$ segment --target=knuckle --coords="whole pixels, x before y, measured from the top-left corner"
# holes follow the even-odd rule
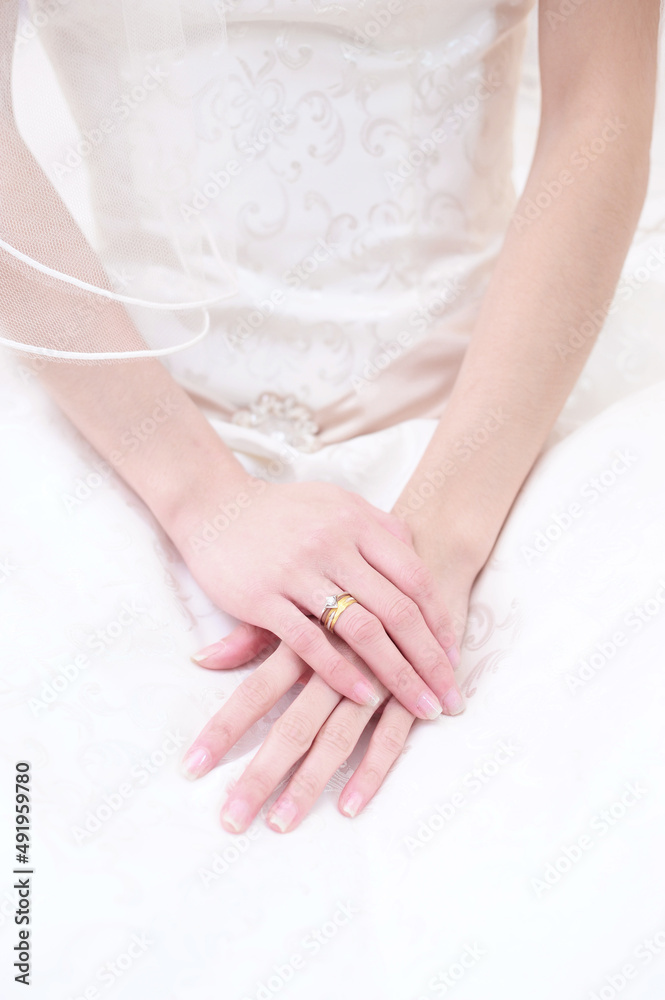
[[[340,722],[334,722],[326,725],[320,736],[320,742],[324,747],[328,747],[336,751],[345,756],[349,754],[355,745],[355,740],[354,735],[348,725]]]
[[[445,616],[437,622],[435,629],[435,634],[438,640],[444,649],[448,649],[457,643],[457,638],[449,618]]]
[[[423,563],[417,562],[409,566],[404,571],[402,581],[404,590],[418,598],[424,598],[431,595],[433,588],[433,579],[431,573]]]
[[[348,668],[348,665],[344,658],[338,654],[334,652],[326,661],[321,672],[321,674],[328,683],[337,684],[342,682]]]
[[[446,606],[442,606],[442,601],[438,601],[438,607],[433,619],[433,624],[432,631],[441,642],[444,638],[449,638],[450,645],[456,641],[453,624],[452,617]]]
[[[373,615],[365,614],[356,614],[349,617],[344,623],[348,639],[362,646],[370,645],[376,643],[382,636],[384,631],[380,623]]]
[[[388,609],[387,614],[387,621],[388,627],[400,631],[404,631],[411,630],[419,624],[421,615],[417,606],[409,597],[403,596],[399,596]]]
[[[385,775],[385,771],[381,770],[375,763],[370,762],[362,768],[363,784],[375,791],[383,782]]]
[[[397,757],[403,750],[405,740],[402,732],[397,726],[391,725],[378,727],[376,734],[376,744],[378,749],[391,757]]]
[[[318,644],[318,632],[304,617],[302,620],[290,621],[285,624],[283,632],[284,640],[291,648],[305,659],[314,652]]]
[[[205,740],[212,740],[217,745],[232,745],[237,738],[231,723],[224,718],[220,718],[212,720],[204,732]]]
[[[247,678],[244,682],[238,689],[238,694],[251,709],[263,709],[272,704],[274,698],[274,694],[272,686],[266,679],[259,674],[254,674]]]
[[[304,771],[297,773],[292,780],[291,786],[291,790],[296,798],[300,800],[311,800],[317,798],[321,790],[321,783],[312,772]]]
[[[247,775],[246,782],[248,787],[251,791],[252,796],[264,800],[271,794],[275,787],[275,783],[265,771],[258,770],[253,773]]]
[[[427,648],[420,653],[420,661],[423,670],[427,673],[431,673],[445,668],[446,664],[442,650],[438,650],[435,648]]]
[[[311,720],[305,715],[297,712],[287,712],[275,723],[273,729],[277,736],[291,748],[301,755],[308,749],[311,744],[313,737]]]
[[[392,688],[404,693],[412,684],[413,680],[413,672],[410,667],[404,666],[397,669],[392,676]]]

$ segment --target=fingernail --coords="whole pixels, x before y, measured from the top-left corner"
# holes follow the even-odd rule
[[[372,686],[366,681],[359,681],[354,686],[352,690],[353,699],[368,707],[376,707],[379,703],[381,699]]]
[[[457,715],[464,711],[465,705],[461,694],[457,688],[453,686],[442,699],[442,704],[444,712],[451,716]]]
[[[416,708],[419,714],[430,720],[436,719],[442,713],[442,707],[434,697],[425,690],[419,697],[416,703]]]
[[[461,656],[459,648],[457,644],[454,645],[444,650],[452,666],[453,670],[457,669],[459,665],[461,660]]]
[[[221,817],[222,823],[231,828],[232,831],[238,833],[245,829],[249,825],[250,819],[250,812],[249,805],[245,800],[238,798],[234,798],[227,801],[221,812]]]
[[[211,644],[191,656],[192,661],[200,665],[211,656],[215,653],[220,652],[226,644],[222,641]]]
[[[355,817],[362,806],[363,802],[363,799],[360,793],[355,791],[350,793],[340,807],[342,812],[347,816],[351,818]]]
[[[212,758],[210,753],[202,747],[194,747],[189,750],[181,760],[180,769],[185,776],[193,780],[205,774],[210,768],[212,764]]]
[[[276,828],[282,833],[286,832],[288,828],[296,817],[297,813],[297,807],[294,801],[287,797],[281,799],[273,806],[267,819],[267,821],[272,828]]]

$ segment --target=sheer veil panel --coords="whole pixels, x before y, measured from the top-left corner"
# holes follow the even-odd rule
[[[2,31],[15,33],[11,101],[4,104],[0,234],[0,278],[5,304],[2,343],[32,353],[87,361],[173,352],[203,337],[208,325],[206,307],[233,294],[236,288],[232,187],[223,166],[230,160],[230,137],[224,121],[226,32],[223,4],[197,0],[126,0],[96,5],[84,0],[34,0],[29,5],[5,4],[6,11],[14,9],[14,25],[4,23]],[[206,213],[195,207],[205,190]]]

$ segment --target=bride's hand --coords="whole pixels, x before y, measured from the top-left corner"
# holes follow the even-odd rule
[[[273,725],[262,746],[229,794],[221,810],[221,823],[229,832],[242,833],[247,829],[293,765],[302,760],[287,786],[268,812],[267,823],[274,831],[287,832],[296,827],[309,811],[338,767],[347,759],[377,708],[359,706],[335,692],[284,644],[280,643],[276,650],[244,681],[205,727],[188,750],[183,762],[185,773],[192,778],[200,777],[217,764],[251,726],[273,708],[280,698],[298,682],[306,680],[304,688],[291,705]],[[415,718],[375,680],[384,708],[363,760],[339,798],[340,812],[354,817],[377,791],[402,749]],[[238,646],[237,638],[228,648],[233,651],[222,665],[223,653],[217,653],[218,666],[236,666]],[[362,668],[359,659],[348,648],[346,654]],[[334,646],[341,647],[339,640],[333,639]]]
[[[217,605],[240,620],[275,634],[337,693],[374,711],[387,688],[410,713],[422,719],[435,719],[442,711],[455,715],[464,706],[452,672],[458,658],[454,629],[434,578],[410,545],[409,529],[395,516],[379,510],[360,497],[330,483],[313,482],[270,485],[248,476],[241,492],[212,511],[195,498],[170,530],[195,578]],[[334,630],[371,670],[368,676],[352,663],[345,647],[330,642],[330,634],[316,624],[328,596],[349,592],[358,601],[344,610]],[[201,653],[196,660],[207,665]]]
[[[258,753],[229,794],[221,812],[222,825],[230,832],[244,832],[293,766],[300,762],[287,785],[268,811],[267,822],[275,831],[287,832],[295,828],[305,817],[338,767],[347,760],[377,709],[360,706],[337,694],[282,643],[238,688],[197,737],[183,759],[183,767],[188,777],[200,777],[217,764],[254,723],[264,716],[299,681],[307,680],[302,691],[274,724]],[[339,797],[338,807],[345,816],[355,817],[375,794],[402,751],[415,718],[379,684],[383,709],[364,756]],[[208,664],[215,669],[226,669],[240,665],[266,646],[270,639],[250,626],[240,625],[218,648]],[[456,601],[456,624],[462,633],[468,599],[468,591]],[[347,649],[347,654],[362,670],[366,669],[355,653]],[[336,637],[332,641],[338,649],[343,645]]]

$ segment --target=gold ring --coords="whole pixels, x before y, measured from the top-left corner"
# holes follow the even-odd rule
[[[329,631],[334,632],[334,628],[337,621],[343,612],[347,608],[352,604],[357,602],[355,598],[350,594],[346,592],[327,599],[326,604],[319,620]]]

